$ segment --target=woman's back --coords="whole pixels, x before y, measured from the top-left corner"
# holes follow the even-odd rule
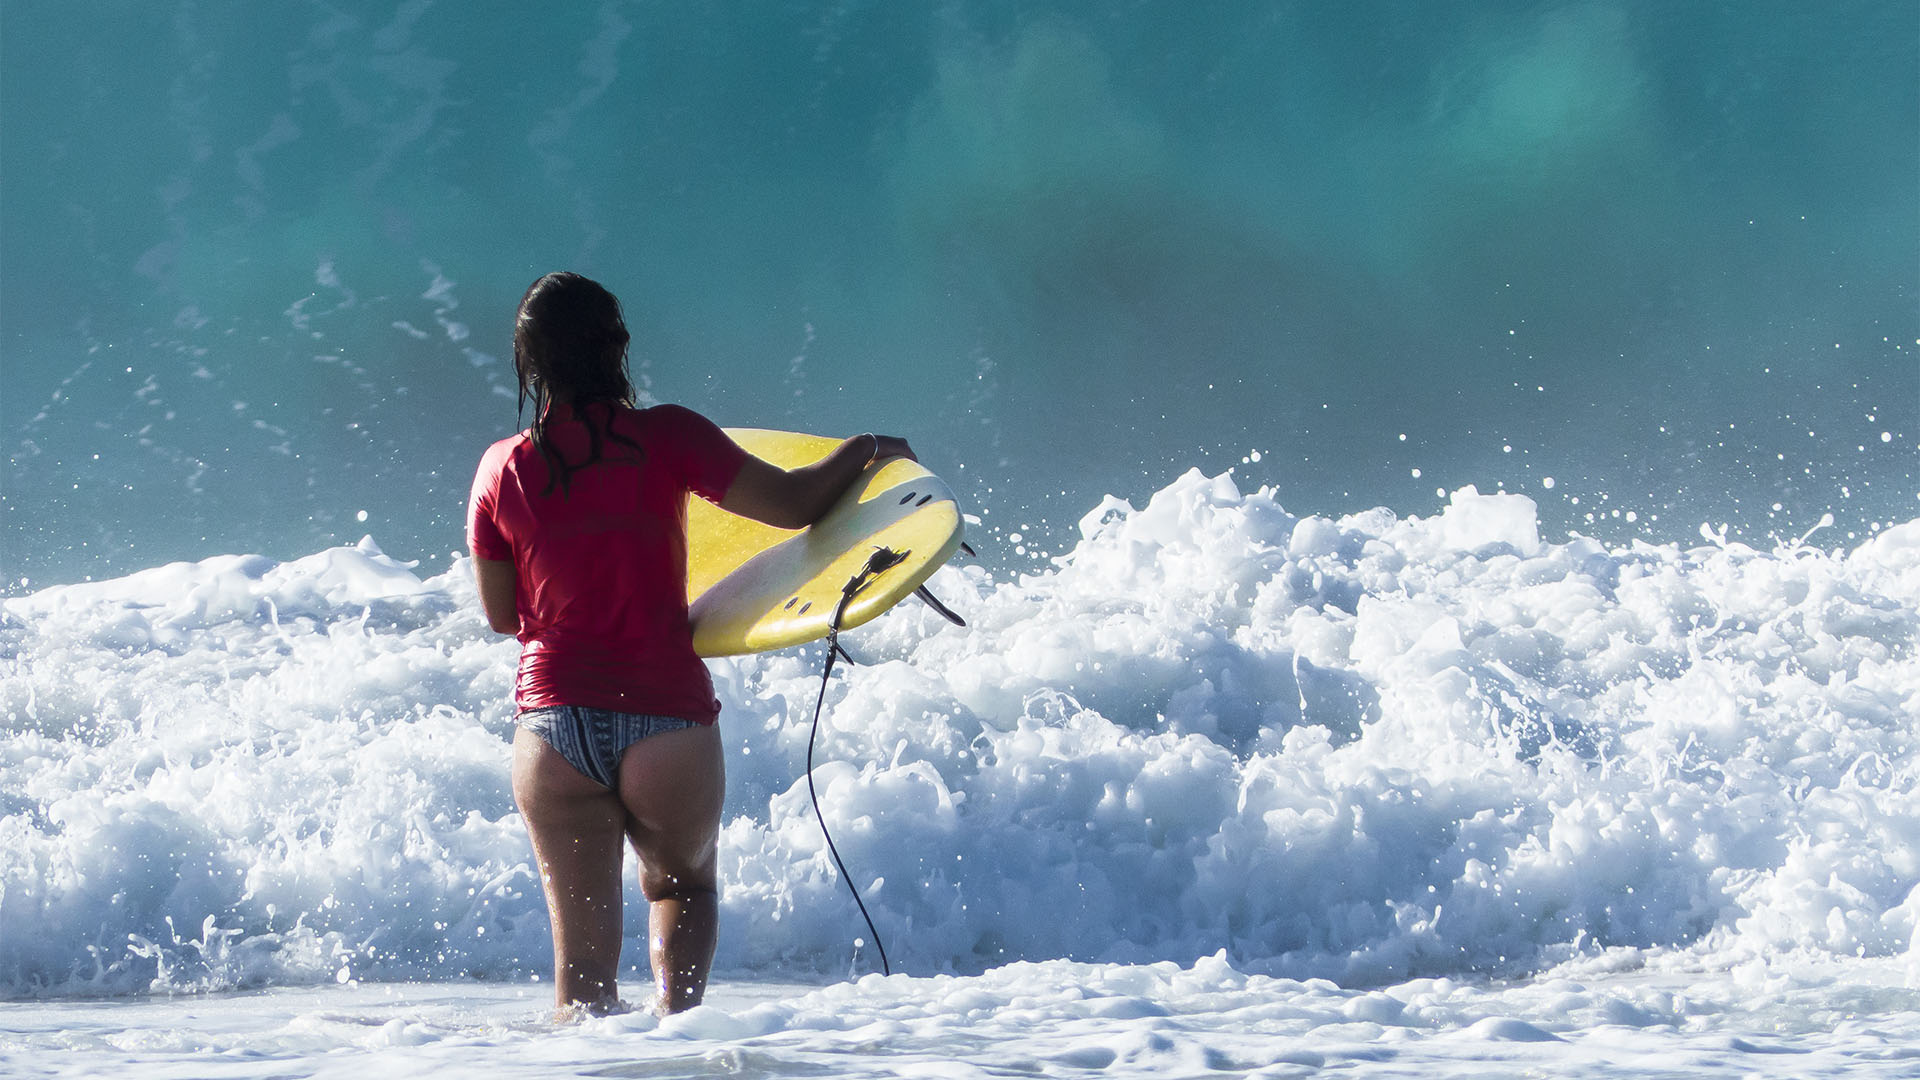
[[[693,653],[686,601],[685,501],[689,492],[718,500],[739,469],[742,452],[709,421],[677,405],[638,410],[607,404],[586,405],[587,419],[600,429],[600,459],[557,480],[552,463],[526,432],[493,444],[476,477],[470,533],[478,556],[514,561],[522,650],[518,694],[521,708],[567,704],[711,719],[716,709],[705,667]],[[547,412],[542,430],[550,451],[573,465],[587,460],[594,441],[577,411],[558,402]]]

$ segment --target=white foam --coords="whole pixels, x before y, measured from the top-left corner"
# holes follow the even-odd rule
[[[1622,950],[1724,966],[1802,956],[1920,961],[1920,813],[1910,723],[1920,712],[1920,521],[1894,526],[1849,552],[1751,549],[1723,538],[1700,547],[1544,542],[1525,497],[1460,490],[1437,518],[1295,518],[1269,492],[1189,472],[1138,509],[1111,498],[1082,520],[1082,540],[1048,572],[995,581],[978,568],[942,570],[932,588],[970,621],[963,631],[911,603],[845,638],[856,659],[830,686],[815,775],[824,809],[897,967],[924,974],[1059,959],[1126,965],[1224,955],[1239,972],[1358,985],[1527,971]],[[13,994],[447,977],[533,978],[548,966],[546,919],[506,780],[513,644],[484,629],[465,562],[425,581],[368,542],[290,562],[229,555],[7,601],[1,626],[0,979]],[[860,923],[825,852],[801,781],[818,648],[714,662],[729,756],[721,971],[846,971]],[[641,900],[629,895],[630,959],[640,956]]]
[[[1517,984],[1483,985],[1437,977],[1362,990],[1247,974],[1216,954],[1187,964],[1094,965],[1058,960],[1009,964],[976,976],[872,976],[828,987],[722,980],[699,1009],[662,1021],[640,1011],[553,1027],[537,986],[451,982],[292,989],[221,997],[157,998],[104,1010],[95,1002],[13,1004],[0,1043],[0,1066],[52,1077],[101,1075],[384,1078],[575,1075],[807,1074],[825,1069],[844,1077],[1023,1075],[1049,1078],[1205,1076],[1298,1077],[1336,1069],[1344,1074],[1476,1078],[1492,1075],[1882,1077],[1910,1076],[1920,1027],[1912,993],[1884,961],[1807,964],[1754,977],[1618,970],[1617,957]]]

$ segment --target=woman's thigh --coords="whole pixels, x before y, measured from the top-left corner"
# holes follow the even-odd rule
[[[516,801],[531,826],[592,836],[610,828],[617,838],[623,821],[622,807],[614,792],[585,776],[539,735],[523,727],[517,727],[513,744],[512,782]]]
[[[717,725],[701,725],[650,736],[629,746],[621,758],[619,795],[627,813],[627,833],[643,863],[642,887],[650,899],[684,890],[714,889],[718,831],[724,798],[724,757]]]
[[[569,930],[582,928],[581,919],[613,919],[617,954],[622,836],[627,815],[615,793],[584,776],[538,735],[522,727],[515,732],[512,776],[514,792],[541,867],[541,876],[556,914]]]

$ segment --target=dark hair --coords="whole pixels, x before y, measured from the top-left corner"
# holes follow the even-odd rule
[[[532,401],[534,417],[528,430],[530,439],[549,464],[549,479],[543,494],[552,492],[556,480],[567,491],[573,473],[602,459],[605,438],[610,438],[639,452],[640,446],[611,429],[615,408],[633,404],[633,393],[627,369],[627,350],[630,339],[617,298],[597,282],[572,272],[555,272],[539,278],[529,288],[518,306],[513,337],[515,366],[519,385],[518,414]],[[576,463],[566,461],[547,437],[546,414],[555,400],[569,403],[589,434],[587,457]],[[596,421],[591,407],[600,405],[602,414]]]

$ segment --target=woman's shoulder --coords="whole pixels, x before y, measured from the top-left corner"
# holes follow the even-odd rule
[[[523,431],[494,442],[484,451],[477,466],[473,488],[473,497],[480,498],[483,492],[490,492],[498,486],[508,471],[522,467],[515,464],[516,452],[529,445],[528,434]]]
[[[671,403],[658,403],[643,409],[631,410],[639,423],[649,431],[672,436],[701,435],[718,430],[718,425],[697,411],[682,405]]]
[[[524,430],[492,442],[483,453],[481,460],[483,468],[490,464],[497,466],[513,455],[515,451],[530,444],[530,433]]]
[[[689,419],[703,421],[707,419],[696,411],[686,406],[675,403],[656,403],[645,407],[636,407],[632,411],[641,417],[657,422],[684,422]]]

